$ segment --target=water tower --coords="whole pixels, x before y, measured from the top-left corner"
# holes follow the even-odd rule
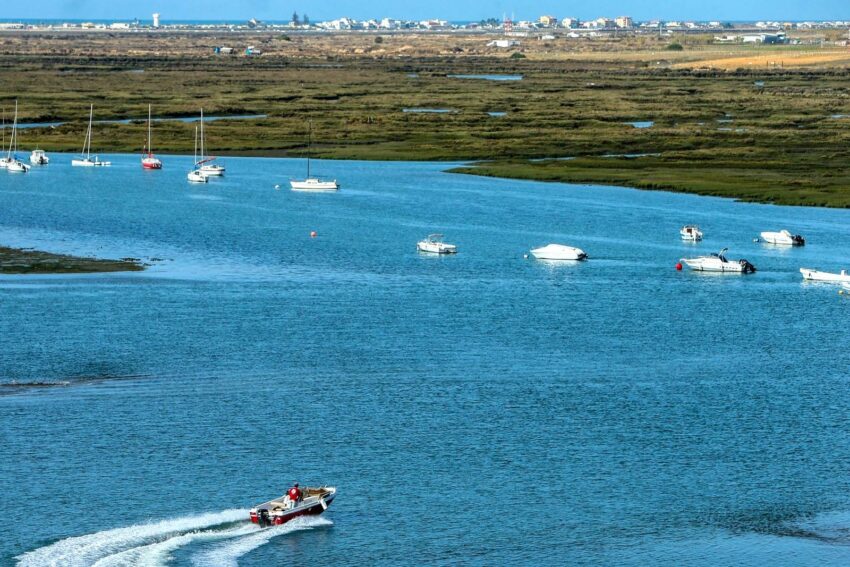
[[[159,28],[160,26],[160,14],[158,13],[154,13],[152,14],[153,22],[153,28]]]

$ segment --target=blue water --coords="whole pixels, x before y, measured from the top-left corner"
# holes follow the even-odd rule
[[[348,564],[751,565],[847,565],[850,560],[848,321],[850,301],[833,286],[804,284],[797,270],[802,266],[835,271],[848,265],[850,211],[753,205],[677,194],[467,177],[443,173],[444,164],[315,161],[315,172],[342,181],[339,194],[302,194],[273,188],[304,172],[302,160],[228,158],[226,177],[193,187],[184,180],[192,158],[166,156],[163,171],[142,172],[136,155],[111,155],[113,167],[95,170],[69,167],[71,156],[53,154],[50,165],[19,176],[0,174],[0,243],[87,255],[140,257],[154,263],[144,274],[0,277],[0,382],[0,413],[0,564],[46,565],[135,564],[210,565]],[[337,484],[340,497],[318,518],[262,532],[244,522],[248,507],[282,492],[291,481]],[[760,268],[752,277],[675,272],[678,258],[725,248]],[[552,241],[581,246],[592,258],[581,264],[554,265],[522,259],[527,249]],[[414,251],[418,238],[439,231],[460,248],[454,258],[426,257]],[[786,250],[752,242],[759,231],[782,228],[805,235],[806,247]],[[707,236],[698,246],[680,242],[677,229],[685,223],[699,223]],[[38,389],[21,383],[62,384]]]
[[[499,74],[454,74],[450,75],[446,75],[450,78],[465,79],[474,79],[496,81],[519,81],[523,79],[523,75]]]
[[[439,108],[426,108],[414,107],[412,108],[403,108],[401,112],[408,113],[435,113],[440,114],[453,113],[458,111],[453,109]]]
[[[631,122],[627,122],[625,123],[631,125],[635,128],[642,129],[646,128],[650,128],[654,125],[654,121],[635,121]]]

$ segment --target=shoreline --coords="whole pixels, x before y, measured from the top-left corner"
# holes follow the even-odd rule
[[[126,258],[115,260],[72,256],[29,249],[13,248],[0,246],[0,275],[55,274],[79,274],[125,272],[136,272],[146,270],[146,265],[136,258]]]

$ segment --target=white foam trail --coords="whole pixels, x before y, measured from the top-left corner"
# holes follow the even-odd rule
[[[214,530],[196,531],[168,538],[166,540],[127,550],[122,552],[102,559],[94,563],[91,567],[157,567],[166,565],[171,558],[171,553],[177,549],[191,543],[202,541],[226,539],[246,535],[257,531],[261,528],[254,525],[250,525],[226,530]]]
[[[19,567],[89,567],[104,559],[119,555],[126,551],[144,547],[151,553],[148,557],[154,557],[159,551],[150,545],[161,545],[166,557],[175,547],[167,549],[168,540],[176,539],[182,536],[192,535],[199,530],[237,521],[248,519],[248,510],[236,509],[219,512],[203,514],[172,519],[104,531],[77,537],[68,538],[38,549],[23,554],[17,557]],[[129,564],[135,564],[132,557],[127,556]]]
[[[332,525],[331,521],[325,518],[312,516],[301,516],[281,526],[275,526],[263,529],[254,534],[239,538],[229,542],[215,546],[214,548],[200,553],[193,558],[193,563],[198,567],[237,567],[239,558],[269,542],[272,538],[297,531],[311,529],[318,527]]]

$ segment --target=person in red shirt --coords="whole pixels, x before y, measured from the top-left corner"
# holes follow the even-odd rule
[[[292,503],[293,507],[297,506],[297,505],[302,499],[302,492],[299,487],[299,485],[296,481],[293,486],[293,487],[289,489],[288,494],[289,498]]]

